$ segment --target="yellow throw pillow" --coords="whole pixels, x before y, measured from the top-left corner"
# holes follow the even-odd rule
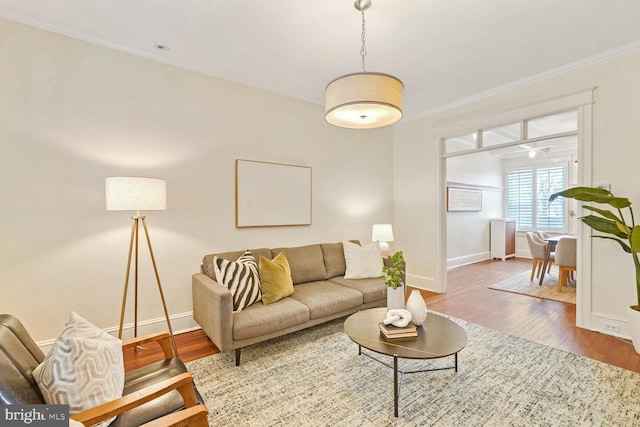
[[[277,301],[294,293],[290,267],[284,252],[280,252],[272,261],[260,255],[259,270],[262,292],[262,302],[266,305]]]

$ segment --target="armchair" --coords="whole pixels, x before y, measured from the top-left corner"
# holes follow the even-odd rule
[[[72,419],[88,426],[118,416],[109,426],[139,426],[148,423],[151,427],[175,425],[207,426],[206,409],[189,373],[183,363],[175,354],[168,333],[160,333],[130,340],[123,344],[123,350],[138,345],[155,342],[163,349],[164,359],[130,371],[125,373],[123,397],[72,415]],[[45,404],[44,399],[32,375],[33,370],[45,359],[43,353],[18,319],[8,314],[1,314],[0,319],[0,405],[25,404]]]

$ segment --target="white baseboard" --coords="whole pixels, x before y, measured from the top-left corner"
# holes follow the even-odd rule
[[[608,314],[592,312],[590,318],[590,322],[589,329],[613,336],[626,339],[631,339],[628,325],[628,321],[626,317],[613,316]]]
[[[174,335],[200,329],[200,327],[194,319],[192,311],[190,311],[169,316]],[[157,317],[159,318],[150,319],[138,322],[137,334],[138,336],[167,331],[169,330],[165,317]],[[128,323],[123,325],[123,332],[122,336],[123,340],[132,338],[134,334],[134,328],[133,323]],[[57,338],[36,342],[45,354],[49,351],[51,347]],[[119,325],[103,329],[108,333],[114,337],[118,337]]]
[[[409,286],[426,291],[437,292],[439,293],[440,291],[436,289],[436,282],[434,278],[423,276],[407,273],[406,278],[407,286]]]
[[[174,335],[181,333],[201,328],[194,320],[192,311],[183,313],[175,314],[169,316]],[[140,336],[153,333],[168,331],[168,326],[165,317],[157,317],[159,318],[150,319],[138,322],[137,335]],[[128,323],[123,325],[123,339],[128,339],[133,337],[133,332],[134,328],[133,323]],[[119,328],[119,326],[114,326],[104,330],[112,335],[117,336]]]
[[[520,258],[524,258],[533,259],[529,250],[525,249],[517,249],[516,252],[516,257]]]
[[[450,269],[461,266],[471,264],[489,259],[490,259],[490,253],[489,251],[483,252],[475,254],[467,255],[460,257],[453,258],[447,259],[447,270]]]

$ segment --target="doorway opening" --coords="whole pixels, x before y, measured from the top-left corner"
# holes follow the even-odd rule
[[[545,163],[556,166],[562,164],[566,171],[564,186],[585,185],[591,181],[591,111],[592,90],[543,103],[525,107],[488,117],[448,125],[439,132],[438,145],[440,157],[439,168],[440,213],[438,226],[440,247],[436,280],[441,286],[440,292],[447,292],[446,275],[448,268],[487,258],[489,248],[488,227],[490,217],[501,218],[518,213],[518,230],[521,237],[526,230],[559,227],[554,231],[567,234],[573,231],[582,242],[579,249],[577,267],[581,285],[578,291],[576,324],[581,327],[589,314],[582,307],[590,307],[590,271],[581,268],[582,259],[590,255],[591,247],[589,239],[581,239],[581,228],[575,226],[568,212],[575,211],[566,200],[563,206],[553,212],[535,202],[547,199],[554,186],[536,187],[537,197],[533,198],[526,215],[513,207],[513,197],[508,197],[507,171],[542,168]],[[470,208],[451,211],[450,201],[447,196],[449,186],[479,191],[483,197],[481,209],[471,200],[461,202],[470,204]],[[522,237],[516,247],[524,253],[528,252],[525,241]],[[490,171],[484,179],[477,179],[482,171]],[[474,248],[468,246],[473,244],[483,245]]]

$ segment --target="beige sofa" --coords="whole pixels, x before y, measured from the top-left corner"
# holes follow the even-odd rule
[[[238,312],[233,312],[231,291],[216,282],[213,264],[214,255],[235,262],[245,251],[240,251],[205,255],[200,273],[193,274],[192,281],[193,313],[195,319],[215,345],[222,351],[235,350],[235,365],[240,365],[241,348],[300,330],[368,308],[386,305],[386,287],[382,278],[344,279],[346,266],[342,243],[324,243],[291,248],[255,249],[250,250],[257,261],[263,256],[268,259],[272,259],[284,251],[290,266],[294,289],[293,294],[272,304],[265,305],[260,301]]]

